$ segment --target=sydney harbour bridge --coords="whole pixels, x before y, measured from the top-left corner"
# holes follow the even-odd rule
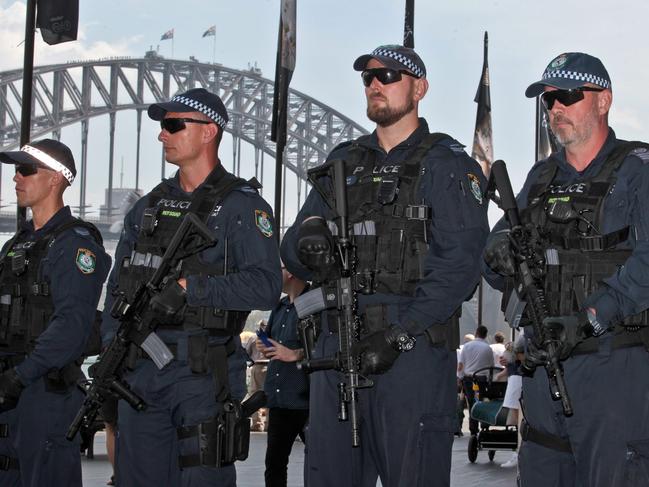
[[[264,156],[270,156],[275,163],[275,145],[270,139],[273,92],[273,82],[263,77],[258,69],[239,70],[212,63],[165,59],[150,50],[143,58],[116,58],[71,62],[34,68],[31,139],[35,140],[44,137],[60,138],[63,127],[79,125],[80,155],[77,159],[77,180],[80,187],[78,213],[104,229],[119,217],[115,211],[113,175],[115,162],[115,134],[118,112],[135,110],[136,125],[133,136],[134,158],[136,167],[135,188],[139,188],[141,147],[142,115],[151,103],[169,100],[174,94],[196,87],[203,87],[218,94],[222,99],[231,118],[225,130],[232,135],[232,166],[224,165],[238,175],[241,170],[242,141],[254,148],[255,176],[263,172]],[[292,88],[289,93],[288,138],[283,160],[284,170],[294,173],[293,183],[283,185],[283,202],[286,194],[297,195],[298,207],[307,190],[306,171],[320,164],[335,145],[366,133],[364,128],[330,107]],[[89,120],[96,117],[108,117],[108,166],[106,170],[106,210],[99,217],[86,215],[87,202],[88,144]],[[15,150],[19,147],[22,70],[0,71],[0,150]],[[0,215],[0,231],[15,230],[15,210],[6,208]],[[161,171],[164,175],[164,160]]]

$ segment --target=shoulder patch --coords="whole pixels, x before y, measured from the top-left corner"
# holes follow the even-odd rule
[[[76,257],[75,262],[79,270],[84,274],[90,274],[94,272],[96,265],[96,257],[94,253],[88,249],[84,248],[78,248]]]
[[[465,154],[465,146],[456,140],[451,137],[446,137],[438,142],[436,145],[440,145],[449,149],[453,152],[457,154]]]
[[[255,211],[255,222],[256,226],[262,235],[269,238],[272,237],[273,233],[272,225],[270,217],[266,211],[257,209]]]
[[[243,186],[239,188],[237,188],[237,189],[242,192],[247,193],[251,193],[258,194],[258,191],[254,188],[250,186]]]
[[[89,236],[90,234],[90,233],[86,228],[79,226],[72,227],[76,233],[83,236]]]
[[[644,147],[639,147],[634,149],[628,154],[635,156],[639,158],[643,161],[644,164],[649,163],[649,149],[648,149]]]
[[[480,185],[480,181],[479,177],[472,173],[467,173],[468,180],[469,182],[469,186],[471,193],[481,206],[483,201],[483,197],[482,192]]]

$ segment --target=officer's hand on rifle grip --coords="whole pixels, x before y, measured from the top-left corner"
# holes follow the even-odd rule
[[[23,384],[20,381],[14,368],[11,368],[0,375],[0,412],[8,411],[16,407],[20,396],[24,388]]]
[[[315,271],[321,271],[331,266],[335,263],[334,251],[334,241],[333,236],[324,219],[320,217],[312,217],[305,220],[299,228],[297,238],[298,255],[301,262],[308,268]]]
[[[415,344],[415,338],[407,334],[404,330],[397,326],[392,326],[387,329],[375,332],[362,339],[353,346],[351,351],[354,356],[360,357],[361,361],[361,374],[365,375],[374,374],[381,374],[388,371],[401,353],[412,350]]]
[[[171,319],[184,305],[186,301],[186,290],[175,280],[171,280],[160,292],[151,298],[150,303],[151,310],[161,319]]]
[[[513,276],[515,273],[515,264],[509,236],[510,230],[501,230],[490,236],[485,248],[484,258],[489,267],[494,271],[504,276]]]

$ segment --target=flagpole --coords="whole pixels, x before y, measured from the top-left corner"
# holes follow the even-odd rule
[[[213,54],[212,63],[215,64],[215,60],[216,42],[216,33],[214,33],[213,38]]]
[[[36,0],[27,0],[24,46],[23,80],[22,89],[21,118],[20,147],[26,144],[30,141],[31,133],[31,118],[32,104],[33,82],[33,71],[35,36],[36,12]],[[26,208],[17,206],[17,228],[20,228],[21,222],[26,219]]]
[[[172,46],[171,59],[174,59],[174,48],[175,36],[175,32],[172,31]]]
[[[404,42],[403,44],[405,47],[414,48],[414,0],[406,0],[404,22]]]

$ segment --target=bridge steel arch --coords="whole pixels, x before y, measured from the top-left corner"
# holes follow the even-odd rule
[[[233,160],[234,172],[238,173],[240,168],[241,140],[255,147],[255,174],[265,154],[275,158],[275,144],[270,141],[270,130],[273,95],[273,81],[262,77],[259,69],[238,70],[215,64],[167,59],[148,53],[144,58],[112,58],[35,67],[32,108],[32,138],[36,139],[50,133],[58,139],[62,128],[77,123],[81,123],[80,213],[83,217],[86,204],[86,182],[88,122],[92,117],[109,116],[109,189],[112,187],[114,137],[116,112],[126,110],[137,110],[136,174],[139,174],[141,121],[142,113],[151,103],[169,100],[174,94],[196,87],[203,87],[218,94],[222,99],[231,116],[226,131],[233,135]],[[284,171],[289,170],[296,174],[298,179],[298,199],[307,170],[320,164],[337,143],[368,133],[364,128],[330,107],[292,88],[289,93],[288,138],[284,158]],[[0,148],[4,151],[17,148],[19,143],[22,70],[0,71]],[[107,206],[110,219],[111,195],[109,191]]]

